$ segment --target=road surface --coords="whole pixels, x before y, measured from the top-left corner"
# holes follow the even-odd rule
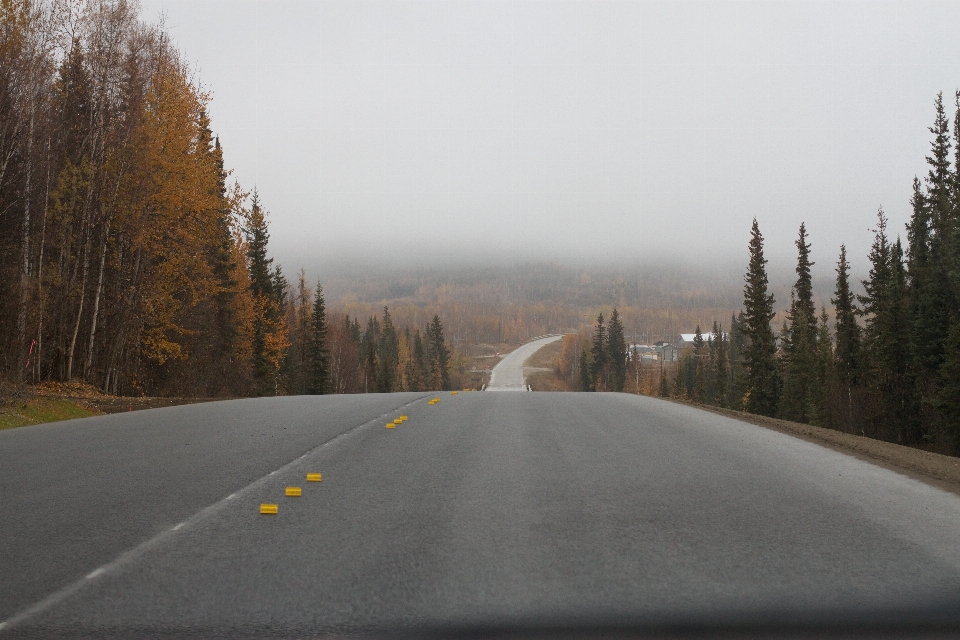
[[[619,394],[459,393],[253,399],[190,405],[0,431],[0,637],[255,637],[398,629],[470,628],[475,625],[579,625],[659,621],[807,619],[811,616],[855,616],[932,607],[955,616],[960,602],[960,497],[912,479],[788,435],[660,399]],[[260,515],[261,503],[278,503],[277,515]],[[284,497],[286,486],[301,486],[302,497]],[[402,414],[410,419],[391,430],[384,424]],[[311,471],[324,474],[320,484],[303,481]]]
[[[491,370],[490,380],[485,389],[487,391],[527,391],[527,386],[524,374],[524,362],[543,346],[562,339],[563,335],[556,335],[537,339],[522,345],[515,350],[505,355],[503,359]]]

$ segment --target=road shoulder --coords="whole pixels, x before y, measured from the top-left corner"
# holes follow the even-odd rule
[[[960,458],[953,457],[825,428],[710,406],[691,403],[679,403],[690,404],[698,408],[807,440],[891,470],[960,496]]]

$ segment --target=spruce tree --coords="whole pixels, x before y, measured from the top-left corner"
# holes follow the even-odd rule
[[[270,394],[275,388],[276,365],[272,360],[268,343],[270,335],[280,317],[280,309],[277,303],[275,273],[271,268],[274,259],[266,257],[269,234],[265,215],[261,207],[256,189],[253,190],[251,208],[246,218],[244,229],[247,245],[248,268],[250,280],[250,290],[256,306],[252,334],[252,357],[253,373],[259,395]]]
[[[798,278],[792,290],[792,297],[787,330],[784,334],[784,356],[785,362],[783,388],[780,405],[780,416],[786,419],[804,423],[810,422],[813,402],[812,389],[816,375],[816,356],[815,343],[817,332],[817,325],[812,293],[811,267],[814,263],[809,258],[810,246],[807,242],[805,225],[801,224],[796,245],[798,249],[798,260],[796,271]]]
[[[828,402],[836,378],[833,364],[834,360],[833,345],[829,330],[828,322],[829,318],[825,306],[821,312],[816,341],[816,369],[812,387],[811,400],[812,409],[811,418],[811,423],[820,426],[833,427]]]
[[[861,330],[857,320],[858,310],[855,304],[855,299],[849,284],[849,264],[847,260],[845,246],[841,245],[840,254],[836,270],[837,275],[835,297],[830,300],[835,305],[836,319],[836,344],[834,352],[833,369],[838,386],[836,393],[838,400],[843,407],[844,422],[850,429],[853,424],[853,391],[859,380],[861,365]]]
[[[436,314],[426,330],[427,344],[427,357],[429,370],[427,379],[430,380],[431,390],[448,390],[449,384],[449,359],[450,353],[445,344],[442,325],[439,316]]]
[[[595,391],[593,377],[591,373],[592,368],[588,358],[588,351],[585,349],[581,349],[579,361],[580,390],[586,392]]]
[[[688,350],[685,350],[680,356],[678,361],[672,389],[671,396],[676,399],[688,399],[688,389],[687,385],[689,365],[691,360]]]
[[[881,209],[878,213],[878,224],[870,254],[871,267],[867,280],[863,281],[865,295],[859,297],[866,319],[864,342],[868,387],[873,399],[873,411],[870,417],[876,436],[903,444],[914,444],[919,438],[916,428],[916,407],[913,402],[913,386],[907,376],[909,335],[909,329],[906,305],[906,281],[899,238],[891,247],[886,234],[886,219]]]
[[[392,318],[386,305],[383,310],[383,318],[378,349],[379,357],[377,375],[377,392],[390,392],[395,390],[397,366],[399,357],[398,350],[398,339],[395,327],[392,322]]]
[[[412,360],[411,366],[412,370],[409,375],[410,391],[421,391],[426,390],[426,380],[424,375],[425,363],[425,351],[421,335],[418,328],[414,333],[413,341]]]
[[[763,239],[756,220],[754,218],[749,246],[750,259],[745,280],[744,294],[743,329],[747,342],[743,357],[746,374],[746,408],[748,412],[769,416],[776,415],[778,402],[779,376],[776,358],[776,342],[770,323],[774,315],[774,296],[768,293],[768,279],[765,268],[766,260],[763,254]]]
[[[328,332],[324,297],[321,284],[318,282],[313,306],[312,329],[310,344],[311,368],[311,377],[310,394],[326,394],[330,392],[330,371],[329,350],[327,342],[327,336]]]
[[[228,174],[224,166],[222,150],[219,141],[216,137],[211,152],[217,174],[216,189],[217,201],[219,205],[216,218],[216,238],[212,255],[213,271],[217,285],[214,301],[216,309],[217,335],[216,350],[219,354],[221,380],[228,377],[228,367],[232,372],[236,367],[233,358],[239,332],[238,324],[233,307],[233,302],[238,292],[239,284],[233,275],[237,265],[234,256],[233,216],[226,195],[226,179]],[[202,120],[202,131],[209,132],[209,121],[204,110]]]
[[[603,314],[599,313],[591,350],[591,374],[593,382],[591,386],[595,391],[603,391],[607,390],[607,383],[606,379],[609,359],[608,360],[607,337]]]
[[[728,402],[728,407],[738,410],[744,409],[744,397],[746,393],[746,372],[744,364],[744,355],[747,339],[743,329],[745,325],[742,310],[739,315],[732,315],[730,324],[729,353],[730,372]]]
[[[917,265],[909,264],[911,268],[921,267],[910,274],[911,294],[911,303],[916,305],[914,318],[920,323],[913,328],[921,384],[927,385],[935,379],[935,373],[943,361],[945,336],[952,312],[957,310],[956,299],[949,275],[955,270],[954,245],[956,238],[957,216],[950,196],[955,179],[950,169],[951,140],[949,134],[949,122],[944,110],[942,94],[938,94],[935,103],[935,122],[929,129],[934,138],[931,144],[931,155],[925,158],[929,167],[926,179],[926,192],[922,197],[923,208],[929,209],[923,215],[929,222],[927,258],[927,269],[923,268],[920,242],[923,238],[923,225],[918,222],[915,230],[913,216],[907,230],[912,234],[917,231],[917,241],[908,236],[910,251],[918,250]],[[935,393],[931,388],[924,393]]]
[[[937,399],[937,407],[940,413],[940,429],[951,449],[953,455],[960,455],[960,322],[955,318],[949,330],[945,346],[945,360],[939,371],[939,387]]]
[[[367,326],[360,341],[360,352],[363,365],[364,392],[375,392],[377,388],[377,376],[379,369],[379,349],[381,333],[379,320],[375,316],[371,316],[368,320]]]
[[[838,378],[842,383],[848,393],[858,379],[860,367],[861,351],[861,330],[856,318],[858,311],[849,283],[850,266],[847,260],[845,245],[841,245],[836,271],[837,275],[835,297],[830,300],[835,305],[836,315],[836,335],[835,364]]]
[[[622,324],[618,311],[614,308],[611,315],[608,328],[607,345],[608,356],[610,364],[609,391],[622,392],[626,383],[627,361],[627,347]]]

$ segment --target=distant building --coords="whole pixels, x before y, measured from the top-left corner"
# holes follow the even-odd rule
[[[679,360],[679,349],[674,345],[670,343],[662,341],[655,342],[654,348],[662,360],[667,362]]]
[[[694,333],[684,333],[680,335],[680,340],[677,346],[680,351],[687,347],[693,347],[696,334]],[[705,344],[714,338],[712,332],[703,332],[701,335]],[[723,331],[722,336],[725,340],[729,340],[729,334]]]
[[[641,362],[654,362],[659,361],[660,355],[657,351],[655,346],[639,344],[631,344],[628,349],[628,355],[632,358],[636,355],[640,357]]]

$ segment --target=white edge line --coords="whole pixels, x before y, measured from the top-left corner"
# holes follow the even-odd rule
[[[158,546],[171,537],[178,528],[192,522],[198,522],[226,507],[229,499],[234,496],[247,493],[264,484],[276,473],[287,470],[300,462],[300,457],[265,475],[225,498],[202,509],[176,527],[165,531],[131,549],[123,552],[112,561],[96,569],[82,578],[52,593],[43,599],[9,618],[0,622],[0,631],[13,627],[57,604],[83,589],[94,578],[104,573],[119,568],[141,556],[151,549]],[[379,422],[379,417],[346,430],[303,454],[305,455],[313,453],[365,427]],[[394,411],[407,407],[422,400],[425,396],[399,406]]]

